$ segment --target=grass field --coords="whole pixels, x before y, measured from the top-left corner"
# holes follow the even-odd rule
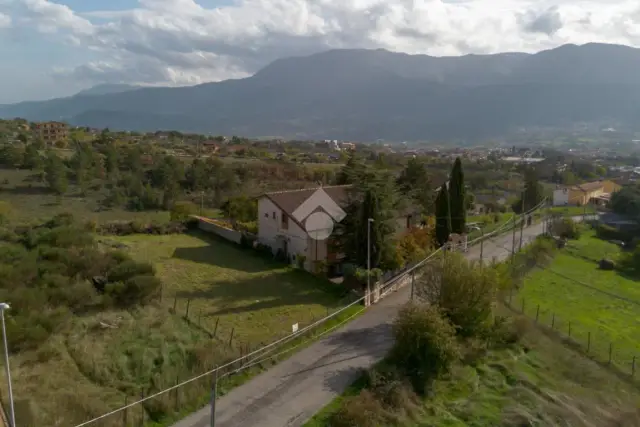
[[[624,371],[629,372],[634,356],[640,356],[640,282],[627,277],[615,271],[603,271],[598,268],[598,261],[603,258],[615,260],[621,255],[621,249],[616,245],[596,238],[592,232],[587,232],[578,241],[570,241],[566,249],[560,251],[549,267],[544,270],[536,269],[527,277],[514,305],[520,307],[524,298],[525,312],[534,317],[539,307],[540,322],[548,324],[553,320],[555,327],[567,334],[570,321],[572,337],[584,346],[589,346],[591,354],[598,355],[600,359],[608,358],[610,342],[612,346],[612,358]]]
[[[159,303],[127,311],[105,311],[74,316],[60,333],[54,335],[36,350],[12,355],[11,364],[15,397],[23,409],[17,415],[20,425],[27,425],[26,419],[33,415],[35,425],[70,426],[108,412],[140,397],[141,393],[164,389],[240,354],[291,333],[292,324],[298,323],[303,327],[347,303],[329,282],[266,260],[229,243],[199,234],[158,236],[138,235],[123,237],[97,237],[105,245],[119,245],[136,259],[153,262],[163,283],[163,298]],[[180,391],[179,409],[183,411],[196,409],[208,395],[209,383],[208,378]],[[147,420],[156,420],[155,426],[167,426],[173,418],[157,408],[176,408],[173,394],[145,405]],[[122,418],[121,414],[104,422],[98,427],[121,427]],[[221,386],[221,392],[247,379],[249,374],[243,374]],[[141,407],[129,412],[130,422],[140,418]],[[274,362],[268,361],[250,372],[254,375]],[[362,307],[355,306],[344,315],[350,315]],[[0,388],[6,389],[5,379],[1,377]],[[184,319],[189,299],[189,317]]]
[[[78,190],[71,186],[68,193],[61,197],[51,194],[43,183],[29,181],[29,177],[34,174],[30,171],[0,169],[0,200],[8,203],[12,206],[9,221],[19,223],[40,223],[49,219],[54,215],[65,212],[72,212],[77,219],[85,221],[94,220],[98,223],[117,220],[133,220],[165,222],[169,220],[169,212],[163,211],[132,212],[121,209],[101,209],[100,202],[105,195],[98,192],[89,197],[84,197],[80,195]]]
[[[271,342],[275,337],[289,334],[294,323],[306,324],[327,314],[327,309],[338,308],[338,299],[330,283],[289,267],[276,264],[232,244],[202,234],[161,236],[137,235],[109,239],[126,245],[132,256],[136,259],[153,263],[164,283],[162,304],[171,309],[177,301],[177,312],[184,315],[189,300],[190,317],[197,320],[204,328],[213,331],[218,324],[218,335],[230,338],[233,329],[234,340],[255,346],[261,342]]]
[[[450,376],[435,382],[430,395],[417,406],[409,404],[397,416],[397,422],[390,424],[395,426],[500,427],[540,426],[550,427],[571,426],[576,427],[625,426],[629,427],[640,425],[640,415],[637,411],[640,393],[636,387],[564,345],[557,339],[538,330],[530,323],[521,346],[492,351],[476,365],[458,365]],[[362,380],[351,386],[344,395],[335,400],[307,423],[304,427],[330,427],[330,417],[348,397],[359,394],[362,388]],[[620,422],[627,418],[627,423]]]

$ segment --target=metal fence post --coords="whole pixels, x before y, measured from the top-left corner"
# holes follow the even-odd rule
[[[588,334],[587,351],[587,355],[590,351],[591,337],[591,333],[589,330]]]
[[[521,312],[524,314],[525,312],[525,300],[523,297],[522,302]]]
[[[175,405],[177,411],[179,408],[179,388],[177,387],[179,383],[179,376],[176,376],[176,380],[175,384],[176,388],[175,389],[175,397],[174,395],[175,401]]]
[[[636,356],[634,354],[632,361],[632,377],[635,377]]]
[[[215,338],[217,335],[218,326],[219,320],[219,316],[216,320],[216,322],[214,328],[214,332],[213,334]]]
[[[539,314],[540,306],[538,303],[536,311],[536,317],[535,319],[536,323],[537,323],[539,319]]]
[[[191,299],[188,299],[187,302],[186,310],[185,314],[185,318],[188,319],[189,313],[189,311]]]
[[[232,344],[235,330],[235,327],[233,327],[231,333],[229,341],[229,345],[231,348]]]
[[[610,342],[609,349],[609,357],[608,364],[610,365],[612,361],[612,342]]]
[[[551,325],[552,329],[555,329],[555,313],[553,313],[552,316],[552,321]]]
[[[571,321],[569,321],[568,326],[568,337],[571,338]]]
[[[127,409],[128,401],[128,397],[129,396],[125,395],[124,400],[123,420],[123,427],[127,427],[128,423],[128,407]]]
[[[144,405],[142,401],[142,399],[143,401],[145,396],[144,389],[142,389],[141,392],[141,403],[140,401],[141,412],[140,427],[144,427],[145,419],[145,412]]]

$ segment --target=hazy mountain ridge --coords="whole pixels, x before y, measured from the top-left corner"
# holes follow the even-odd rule
[[[614,45],[588,44],[582,46],[568,45],[535,54],[513,53],[438,58],[425,55],[410,55],[379,50],[333,50],[305,57],[287,58],[275,61],[249,78],[177,88],[136,88],[119,92],[0,106],[0,117],[26,117],[31,120],[65,119],[74,124],[132,130],[154,130],[161,129],[255,136],[268,134],[290,137],[365,139],[390,139],[471,138],[499,135],[519,127],[542,126],[565,126],[580,122],[610,122],[623,127],[640,126],[640,49]]]

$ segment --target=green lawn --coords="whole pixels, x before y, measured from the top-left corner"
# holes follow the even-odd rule
[[[212,332],[217,329],[217,335],[224,339],[230,339],[233,332],[233,342],[254,347],[291,333],[293,323],[307,324],[326,315],[328,311],[336,309],[343,304],[336,294],[336,288],[327,281],[289,267],[276,264],[230,243],[202,234],[160,236],[138,235],[105,239],[124,243],[134,258],[153,263],[164,283],[162,304],[169,308],[175,307],[179,314],[185,314],[189,300],[189,316],[195,323]]]
[[[615,271],[601,271],[597,264],[600,259],[605,258],[616,260],[621,254],[621,249],[616,245],[597,238],[590,232],[585,234],[577,241],[570,241],[567,248],[561,251],[546,270],[534,270],[526,279],[523,287],[513,305],[521,308],[523,299],[526,313],[530,316],[536,316],[539,307],[539,321],[549,325],[553,322],[555,327],[565,334],[569,334],[569,322],[571,322],[571,336],[583,345],[590,347],[590,352],[602,360],[608,361],[610,343],[613,360],[622,369],[629,373],[634,355],[640,357],[640,304],[620,299],[640,302],[640,282],[624,276]],[[615,298],[603,292],[621,297]],[[588,284],[592,289],[581,285]]]
[[[639,419],[630,417],[628,425],[613,423],[624,418],[623,414],[636,411],[640,395],[637,388],[564,345],[558,340],[544,334],[530,326],[526,333],[523,345],[499,350],[492,350],[476,365],[458,365],[449,376],[434,382],[431,395],[416,405],[409,403],[394,414],[396,419],[390,426],[413,427],[447,426],[452,427],[491,427],[542,426],[549,427],[580,426],[584,427],[618,425],[635,426]],[[306,423],[304,427],[331,427],[330,418],[347,399],[360,393],[363,384],[360,380]]]

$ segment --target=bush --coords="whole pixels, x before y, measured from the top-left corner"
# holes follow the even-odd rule
[[[599,269],[607,271],[611,271],[615,269],[615,262],[611,260],[607,259],[603,259],[599,261]]]
[[[494,304],[500,292],[506,289],[512,284],[504,269],[480,267],[465,260],[461,255],[453,253],[446,255],[445,261],[431,264],[417,281],[416,290],[419,297],[429,303],[436,304],[457,328],[459,334],[466,337],[484,334],[491,323]]]
[[[171,209],[170,214],[171,221],[176,222],[182,222],[187,220],[191,215],[195,215],[198,211],[198,207],[192,202],[184,201],[182,202],[176,202]]]
[[[154,276],[150,275],[141,275],[129,278],[126,282],[109,283],[105,289],[106,294],[111,297],[116,304],[123,307],[127,307],[136,304],[143,303],[147,303],[159,296],[162,286],[162,282]]]
[[[552,229],[553,233],[562,238],[569,239],[579,239],[581,234],[581,230],[579,224],[574,221],[570,218],[560,218],[555,220],[552,224]]]
[[[118,265],[108,272],[107,276],[109,283],[118,282],[123,282],[136,276],[145,276],[154,274],[154,269],[152,265],[148,263],[142,263],[131,260],[127,260]]]
[[[413,383],[414,390],[419,393],[424,393],[428,381],[448,372],[452,364],[460,359],[461,354],[456,338],[456,329],[437,307],[430,305],[409,305],[401,310],[393,326],[395,342],[391,352],[391,362],[406,373]]]
[[[377,427],[386,424],[387,419],[386,412],[381,404],[369,390],[363,390],[359,395],[345,399],[340,408],[331,418],[329,425],[333,427]]]
[[[605,224],[599,224],[596,228],[596,236],[604,240],[617,240],[626,241],[628,237],[628,233],[624,233],[613,227],[609,226]]]

